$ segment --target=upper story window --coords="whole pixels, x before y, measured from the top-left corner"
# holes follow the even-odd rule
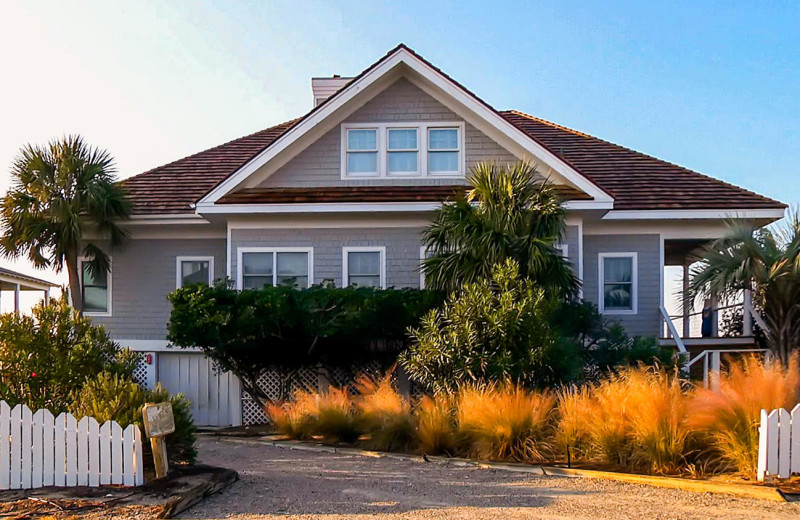
[[[342,126],[342,178],[396,178],[465,176],[464,140],[464,124],[459,122],[454,123],[440,122],[404,123],[347,123]]]
[[[213,257],[197,256],[177,256],[176,277],[176,287],[179,288],[188,285],[197,283],[212,284],[213,276]]]
[[[637,314],[637,253],[599,253],[599,311],[608,314]]]
[[[80,259],[79,264],[81,289],[83,304],[83,310],[86,315],[105,316],[111,316],[111,279],[110,272],[105,272],[93,273],[89,265],[89,261],[85,259]]]
[[[299,287],[309,287],[313,278],[313,248],[238,248],[239,263],[237,285],[238,289],[260,289],[266,285],[273,286],[284,284],[295,285]]]

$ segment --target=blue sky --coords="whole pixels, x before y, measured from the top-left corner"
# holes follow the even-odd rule
[[[399,42],[405,42],[498,109],[515,108],[601,137],[794,204],[800,202],[800,4],[796,2],[475,2],[270,2],[26,2],[4,2],[0,8],[0,189],[7,187],[8,166],[19,145],[77,131],[117,157],[120,175],[124,177],[305,113],[311,106],[310,77],[357,73]]]

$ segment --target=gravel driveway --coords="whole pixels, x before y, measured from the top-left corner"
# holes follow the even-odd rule
[[[179,517],[200,519],[223,518],[250,519],[292,518],[357,519],[524,519],[737,519],[754,518],[775,520],[800,518],[800,505],[737,498],[713,494],[702,494],[588,478],[546,477],[504,471],[343,454],[316,453],[250,443],[239,443],[202,437],[199,441],[199,460],[204,463],[232,468],[238,471],[241,479],[227,490],[210,498],[184,513]]]

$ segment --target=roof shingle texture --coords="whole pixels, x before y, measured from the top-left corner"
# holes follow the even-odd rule
[[[785,208],[784,204],[685,168],[609,142],[517,111],[498,112],[503,118],[567,163],[614,198],[614,210],[696,209],[760,209]],[[269,146],[301,119],[296,119],[229,142],[168,164],[122,181],[133,202],[133,213],[137,215],[188,213],[194,212],[191,205]],[[418,188],[431,190],[428,195],[387,186],[379,195],[362,190],[334,192],[329,188],[319,188],[317,197],[307,190],[295,193],[279,187],[271,196],[262,190],[237,197],[230,194],[225,202],[330,202],[387,200],[393,193],[405,200],[440,200],[444,195],[434,188]],[[574,193],[567,198],[578,198]]]

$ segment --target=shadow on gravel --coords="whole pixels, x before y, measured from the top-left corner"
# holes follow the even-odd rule
[[[211,498],[180,516],[187,518],[217,518],[223,516],[248,514],[307,515],[396,514],[428,509],[457,507],[506,508],[535,508],[547,506],[557,496],[584,496],[591,493],[583,491],[572,491],[549,485],[561,477],[543,477],[470,467],[460,467],[390,459],[376,459],[340,454],[308,453],[281,448],[261,447],[257,461],[251,458],[253,450],[239,445],[221,443],[205,445],[201,452],[202,462],[236,468],[241,480],[221,494]]]

